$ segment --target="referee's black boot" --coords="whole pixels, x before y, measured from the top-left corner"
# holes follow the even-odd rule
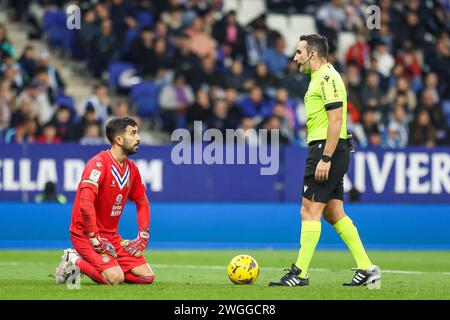
[[[351,282],[342,283],[345,286],[367,286],[371,288],[379,289],[381,284],[381,272],[378,266],[374,265],[367,270],[351,269],[356,272]]]
[[[305,286],[309,285],[309,279],[308,277],[304,278],[299,277],[301,271],[294,263],[291,265],[291,269],[283,269],[289,272],[278,281],[273,281],[269,283],[269,286]]]

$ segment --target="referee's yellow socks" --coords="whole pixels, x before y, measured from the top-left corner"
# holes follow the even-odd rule
[[[297,261],[296,265],[301,271],[300,277],[305,278],[307,275],[308,269],[321,234],[321,221],[312,221],[302,221],[301,233],[300,240],[300,247]]]
[[[354,225],[352,221],[348,216],[344,216],[342,219],[335,224],[333,226],[342,239],[348,247],[354,258],[357,264],[357,268],[363,270],[369,269],[372,265],[372,263],[367,255],[359,236],[357,229]]]

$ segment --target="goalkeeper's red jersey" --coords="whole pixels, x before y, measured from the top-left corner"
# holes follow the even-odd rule
[[[127,159],[122,166],[115,160],[109,150],[99,153],[88,161],[82,175],[78,188],[72,212],[72,220],[70,228],[71,232],[79,235],[83,235],[85,230],[82,214],[80,208],[80,191],[84,188],[90,188],[96,195],[94,205],[97,225],[99,233],[116,233],[118,229],[118,223],[127,200],[136,201],[146,197],[144,184],[142,182],[138,168],[132,161]]]

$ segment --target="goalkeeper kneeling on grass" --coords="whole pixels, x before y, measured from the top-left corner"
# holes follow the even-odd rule
[[[65,249],[61,262],[56,269],[55,277],[58,284],[66,283],[74,269],[79,268],[78,275],[84,274],[99,284],[121,284],[125,282],[139,284],[151,284],[154,279],[154,273],[142,254],[146,248],[149,240],[150,208],[140,174],[136,166],[128,157],[138,151],[140,139],[136,122],[130,117],[112,119],[106,126],[106,134],[112,146],[109,150],[103,151],[90,159],[84,170],[78,188],[73,208],[70,230],[71,239],[74,249]],[[124,240],[118,233],[118,223],[127,199],[133,200],[137,208],[138,234],[135,240]]]

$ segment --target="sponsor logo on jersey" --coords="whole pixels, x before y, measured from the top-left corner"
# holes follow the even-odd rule
[[[327,99],[324,86],[324,82],[322,80],[321,82],[321,89],[323,100],[326,101]]]
[[[111,214],[112,218],[114,216],[120,216],[122,212],[123,206],[119,205],[113,205],[113,206]]]
[[[97,161],[96,164],[96,166],[100,168],[101,166],[102,168],[102,163],[99,161]]]
[[[123,199],[123,195],[122,194],[118,194],[116,198],[115,203],[112,208],[111,216],[119,216],[121,213],[123,209],[123,207],[121,204],[121,203]]]

